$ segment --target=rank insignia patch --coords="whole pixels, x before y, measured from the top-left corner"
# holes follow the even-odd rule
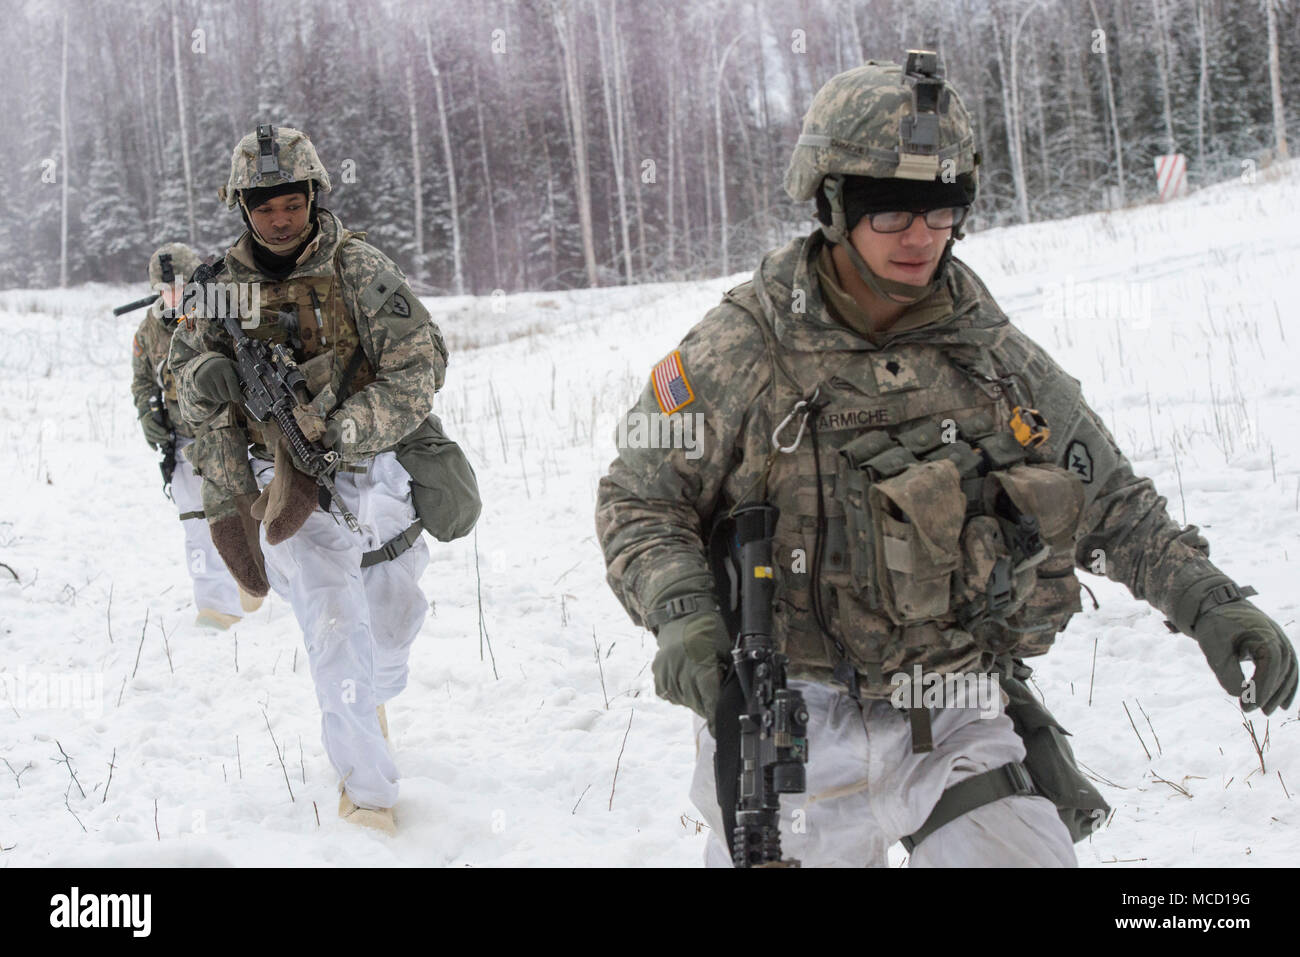
[[[680,358],[680,351],[675,351],[653,369],[651,378],[657,401],[663,414],[671,414],[681,409],[694,400],[694,394],[686,378]]]
[[[1087,446],[1082,441],[1076,440],[1071,442],[1066,451],[1065,466],[1068,470],[1076,474],[1086,484],[1091,482],[1093,478],[1093,461]]]
[[[885,394],[906,391],[918,388],[922,385],[917,373],[902,357],[895,353],[878,353],[871,356],[870,360],[879,392]]]

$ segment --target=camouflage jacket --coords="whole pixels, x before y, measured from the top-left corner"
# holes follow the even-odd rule
[[[447,353],[440,331],[392,261],[343,227],[331,212],[319,211],[320,229],[290,276],[274,281],[258,271],[251,253],[252,237],[247,231],[227,253],[217,283],[257,283],[272,301],[279,291],[321,282],[336,292],[325,304],[346,314],[345,330],[325,348],[336,356],[330,381],[311,402],[317,413],[327,414],[344,388],[341,381],[344,364],[359,341],[368,371],[362,387],[350,392],[333,417],[347,423],[339,450],[346,462],[392,449],[401,439],[419,426],[430,411],[434,394],[444,383]],[[214,356],[233,357],[232,343],[218,322],[199,318],[192,329],[182,323],[171,352],[170,367],[176,378],[181,412],[192,425],[205,424],[215,429],[236,427],[229,409],[213,403],[194,388],[194,374]],[[263,315],[249,334],[262,339],[277,329],[275,315]],[[218,463],[209,463],[211,472],[219,471]],[[232,462],[229,467],[238,472],[240,463]],[[305,357],[300,351],[294,358],[301,362]],[[268,458],[268,450],[254,449]]]
[[[1031,462],[1068,469],[1082,486],[1082,504],[1060,550],[1072,589],[1061,592],[1051,620],[1058,629],[1079,606],[1072,566],[1106,574],[1169,615],[1181,591],[1216,571],[1196,527],[1178,528],[1150,480],[1136,476],[1104,424],[1082,399],[1079,386],[1036,344],[1011,324],[972,271],[954,258],[937,293],[953,302],[945,316],[915,329],[903,320],[874,343],[835,318],[822,294],[815,267],[825,240],[815,233],[767,255],[751,281],[732,290],[656,369],[620,431],[630,439],[656,415],[695,416],[694,450],[661,442],[620,442],[619,456],[599,484],[596,522],[610,585],[635,622],[644,623],[666,593],[714,591],[706,543],[715,518],[732,506],[766,498],[781,510],[774,545],[775,570],[774,637],[791,658],[791,675],[827,682],[840,654],[815,621],[808,560],[815,546],[820,485],[826,533],[819,588],[833,634],[839,638],[853,667],[867,676],[865,693],[882,698],[881,677],[919,666],[937,673],[985,669],[993,657],[943,611],[905,625],[885,618],[863,599],[853,550],[852,505],[840,450],[873,431],[895,435],[919,425],[958,424],[964,437],[1004,431],[1013,406],[1004,391],[958,370],[958,363],[990,378],[1014,372],[1052,431],[1049,440],[1031,451]],[[805,434],[791,454],[773,454],[770,475],[763,476],[778,425],[815,388],[828,403],[816,418],[819,453]],[[797,418],[780,433],[783,444],[795,442]]]
[[[174,325],[159,316],[156,303],[138,328],[133,339],[132,378],[131,391],[138,418],[150,411],[150,398],[161,391],[170,425],[179,436],[192,437],[194,433],[181,416],[174,379],[167,363]]]

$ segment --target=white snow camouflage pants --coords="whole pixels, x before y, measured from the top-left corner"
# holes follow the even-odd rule
[[[913,755],[909,717],[886,700],[858,702],[828,685],[794,680],[789,685],[802,691],[809,711],[807,788],[804,794],[781,796],[780,833],[783,856],[800,860],[803,866],[885,867],[889,846],[922,827],[946,787],[968,777],[1025,757],[1023,743],[1000,708],[996,718],[981,718],[979,708],[931,709],[934,751]],[[1070,836],[1051,801],[1037,796],[1011,796],[976,808],[930,834],[917,846],[908,863],[912,867],[1077,867]],[[715,743],[702,719],[697,719],[697,761],[690,795],[711,830],[704,854],[707,867],[731,867],[731,858],[721,834],[722,822],[717,802],[713,762]]]
[[[180,515],[197,512],[200,517],[182,519],[185,540],[186,566],[192,579],[195,607],[211,609],[225,614],[244,615],[239,601],[237,586],[212,542],[207,519],[202,517],[201,478],[195,474],[193,467],[181,451],[194,440],[178,435],[176,442],[176,459],[171,488],[173,500]]]
[[[409,651],[429,609],[418,582],[430,559],[423,537],[395,559],[361,569],[362,555],[398,535],[417,519],[409,490],[410,476],[390,451],[354,464],[333,476],[340,497],[362,525],[362,535],[350,531],[333,507],[329,515],[317,508],[298,532],[277,546],[267,545],[263,525],[262,542],[269,582],[276,593],[290,602],[302,632],[321,713],[322,743],[350,798],[360,807],[393,807],[398,795],[398,772],[380,729],[375,708],[400,693],[407,683]],[[275,474],[271,463],[255,459],[254,470],[260,485],[265,486]]]

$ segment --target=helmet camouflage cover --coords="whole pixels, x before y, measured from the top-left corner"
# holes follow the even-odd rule
[[[200,257],[188,246],[181,243],[168,243],[158,248],[152,255],[149,261],[148,271],[150,285],[154,288],[163,285],[169,285],[177,279],[187,281],[200,264]],[[172,274],[170,279],[167,274],[168,270],[164,266],[164,257],[169,257],[167,263]]]
[[[245,189],[275,186],[288,182],[315,181],[322,192],[331,191],[330,179],[307,134],[295,129],[266,125],[243,137],[233,152],[228,183],[219,189],[218,194],[230,209],[238,203],[238,192]]]
[[[908,51],[907,70],[895,63],[873,61],[833,77],[819,90],[806,114],[801,135],[785,175],[785,188],[791,197],[802,202],[813,198],[826,175],[839,175],[955,182],[957,176],[969,176],[969,193],[974,199],[975,173],[978,162],[970,117],[957,91],[945,82],[936,54],[926,51]]]

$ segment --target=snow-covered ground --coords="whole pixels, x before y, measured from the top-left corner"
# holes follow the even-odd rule
[[[142,286],[0,293],[0,627],[0,865],[699,865],[705,839],[686,794],[694,756],[690,714],[656,699],[649,670],[654,638],[631,625],[606,586],[592,521],[596,484],[614,454],[615,417],[633,401],[651,367],[743,274],[714,281],[566,293],[428,300],[455,352],[436,409],[476,464],[486,505],[475,540],[436,546],[423,583],[434,607],[413,652],[410,687],[388,707],[396,758],[403,775],[396,839],[344,825],[336,816],[336,780],[319,743],[319,712],[290,609],[277,598],[226,634],[195,629],[179,526],[128,400],[130,340],[139,316],[113,320],[109,308],[142,294]],[[1077,378],[1132,460],[1168,497],[1172,516],[1201,524],[1226,572],[1260,590],[1259,604],[1296,636],[1300,553],[1300,312],[1292,291],[1300,258],[1300,189],[1293,175],[1214,187],[1176,203],[978,234],[958,247],[1009,313]],[[1193,641],[1167,632],[1159,614],[1112,583],[1085,575],[1102,606],[1077,616],[1050,656],[1036,661],[1036,683],[1116,811],[1106,828],[1077,848],[1083,866],[1292,865],[1300,848],[1300,725],[1292,712],[1251,718],[1265,770],[1235,701],[1221,691]]]

